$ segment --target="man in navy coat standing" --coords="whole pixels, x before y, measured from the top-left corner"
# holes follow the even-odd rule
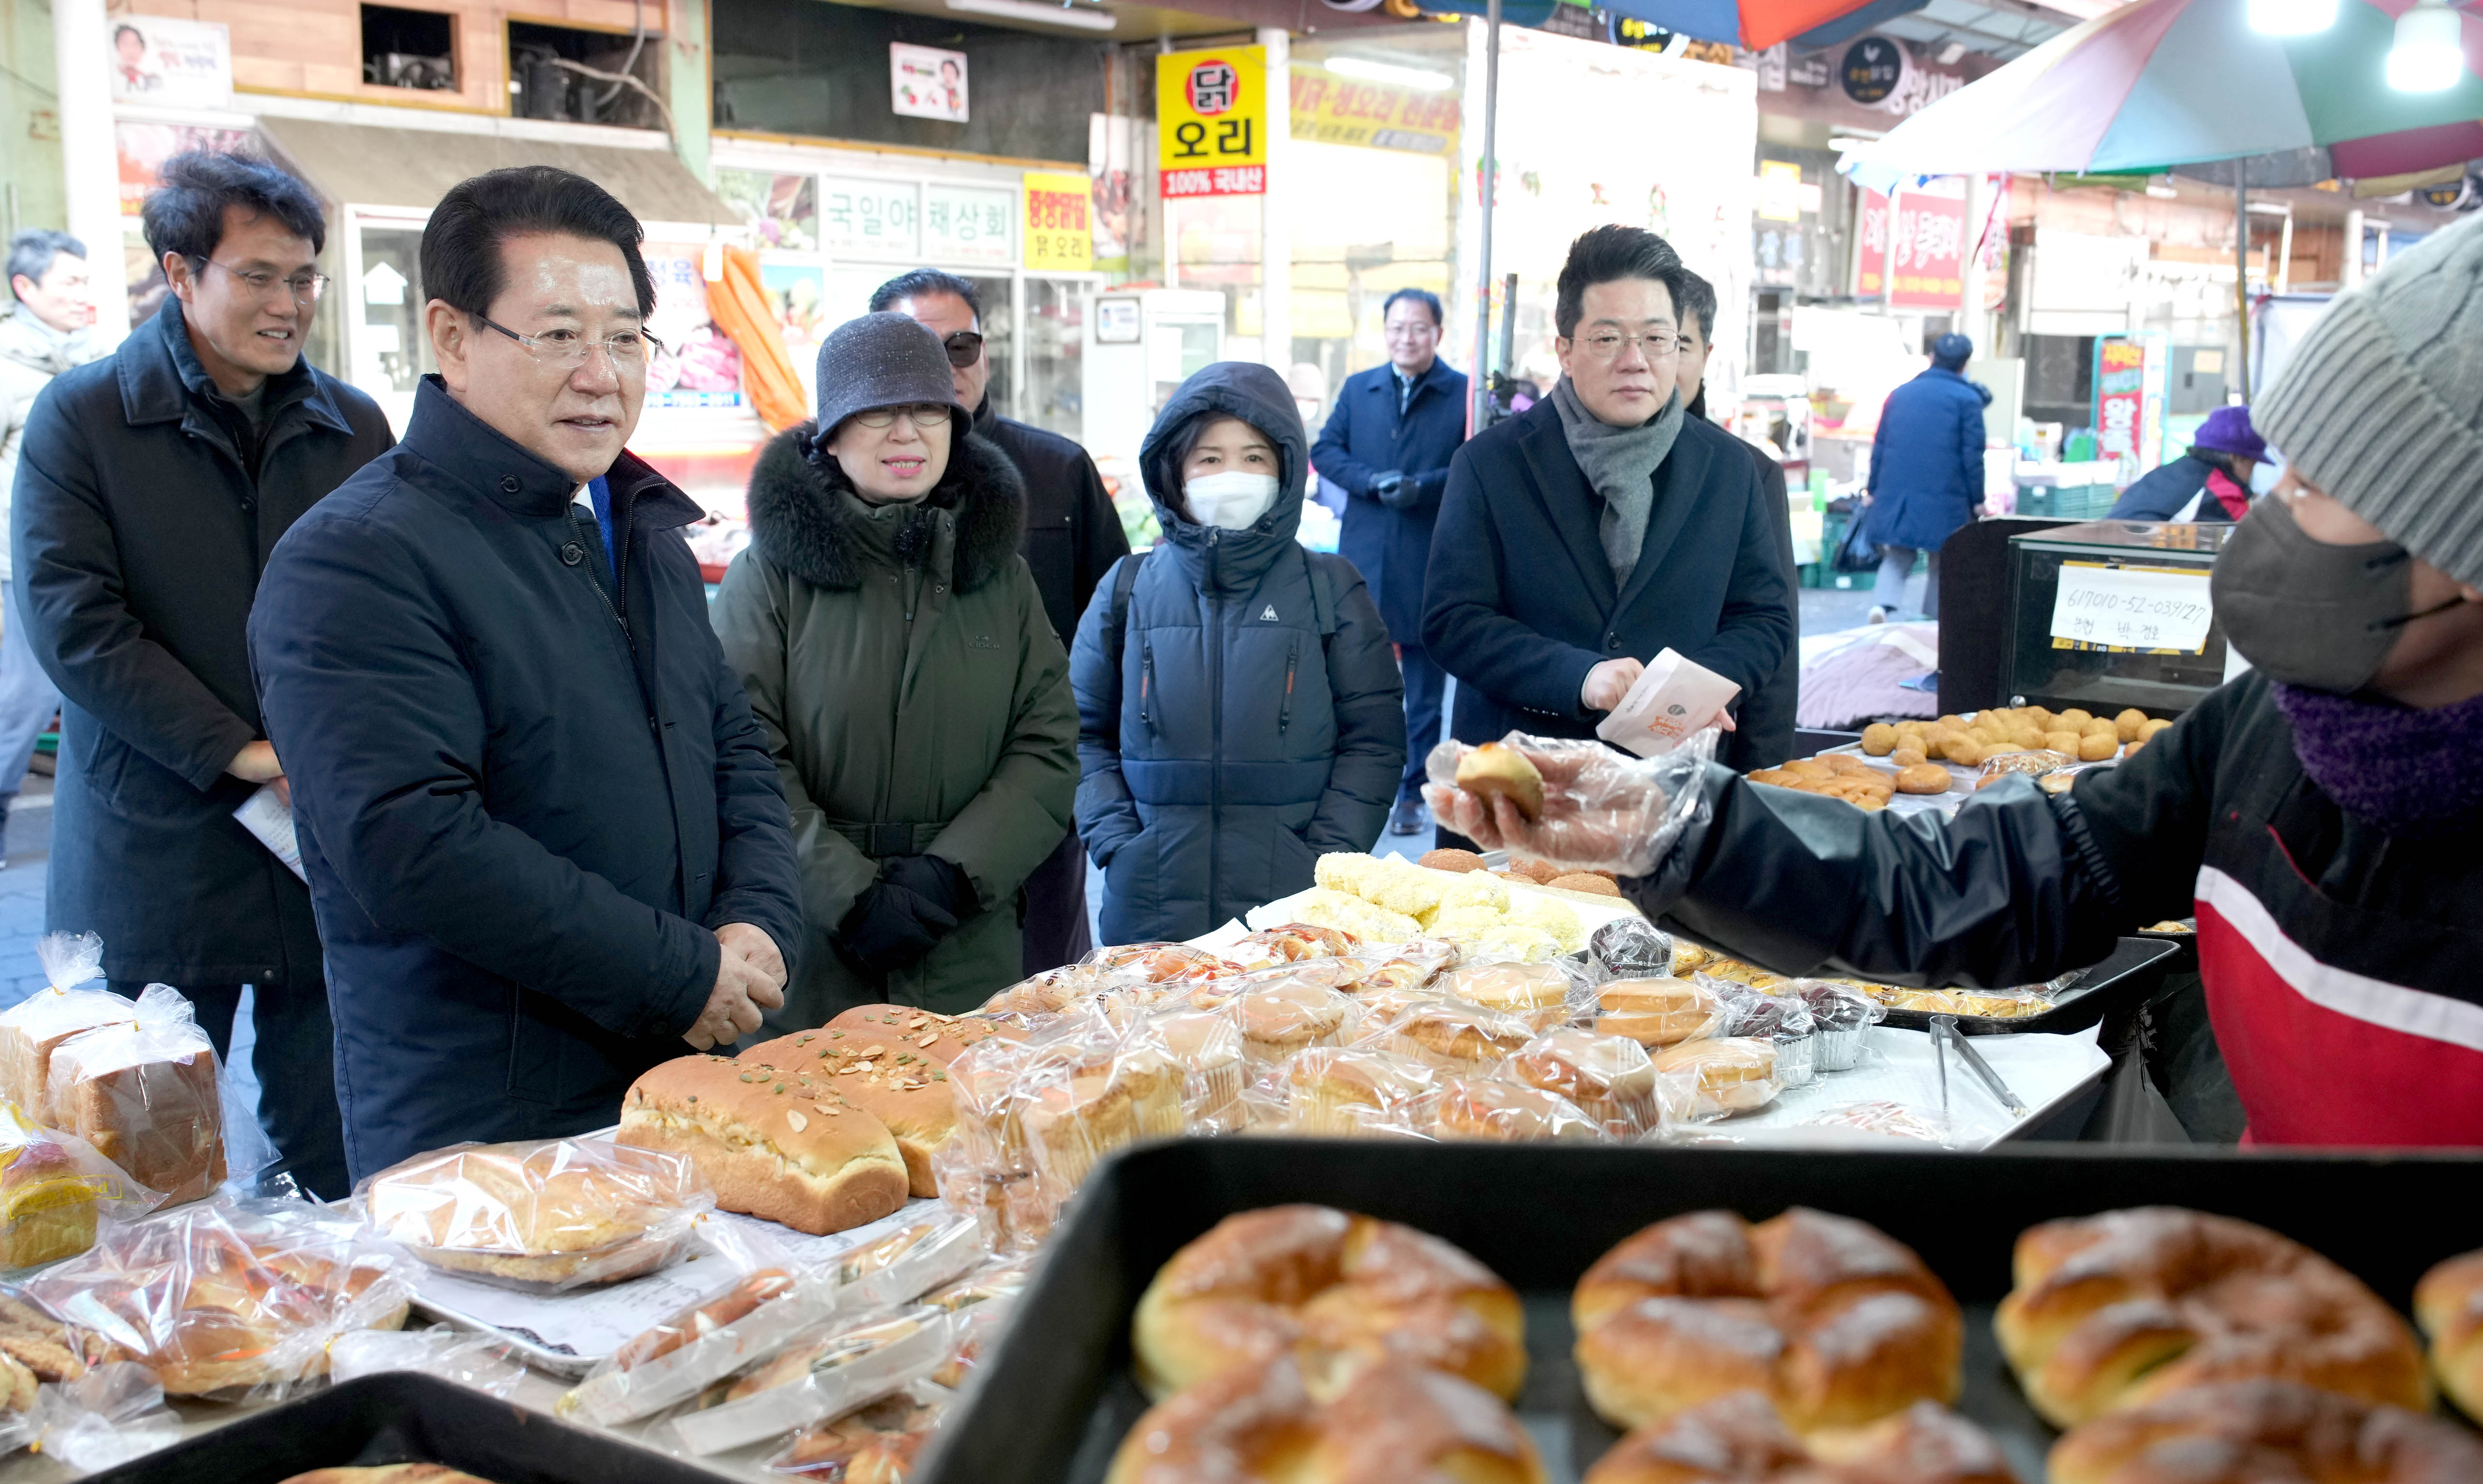
[[[1925,619],[1937,619],[1939,547],[1952,534],[1983,514],[1985,411],[1992,393],[1962,376],[1974,349],[1968,336],[1949,332],[1934,343],[1932,367],[1889,394],[1875,437],[1866,489],[1865,534],[1882,551],[1870,622],[1897,617],[1917,550],[1929,552],[1930,568],[1921,613]]]
[[[1426,756],[1439,739],[1447,674],[1423,644],[1422,614],[1428,558],[1451,459],[1466,437],[1468,379],[1437,359],[1443,325],[1441,301],[1429,291],[1407,286],[1390,295],[1382,310],[1390,362],[1347,379],[1311,455],[1316,469],[1348,492],[1339,549],[1365,577],[1395,645],[1404,685],[1407,738],[1406,766],[1389,826],[1391,835],[1417,835],[1429,824],[1420,795]]]

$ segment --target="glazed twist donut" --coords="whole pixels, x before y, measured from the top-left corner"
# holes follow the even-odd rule
[[[2470,1484],[2483,1477],[2483,1443],[2447,1423],[2390,1406],[2376,1406],[2288,1381],[2253,1380],[2195,1387],[2086,1422],[2057,1442],[2046,1460],[2051,1484],[2256,1484],[2261,1481],[2307,1484]]]
[[[1864,1223],[1799,1207],[1755,1227],[1731,1211],[1699,1211],[1654,1224],[1612,1249],[1581,1279],[1572,1297],[1578,1359],[1589,1403],[1609,1422],[1634,1428],[1736,1391],[1754,1390],[1770,1397],[1788,1424],[1801,1433],[1860,1426],[1921,1400],[1952,1401],[1959,1387],[1962,1326],[1954,1298],[1912,1251]]]
[[[2418,1345],[2404,1321],[2357,1279],[2291,1239],[2247,1222],[2174,1207],[2142,1207],[2038,1225],[2020,1235],[2015,1253],[2016,1286],[1998,1307],[1994,1329],[2030,1402],[2051,1422],[2064,1428],[2205,1383],[2270,1377],[2297,1381],[2369,1402],[2427,1411],[2431,1401]]]
[[[2427,1272],[2413,1295],[2416,1319],[2431,1341],[2431,1362],[2440,1386],[2470,1418],[2483,1419],[2483,1250],[2445,1260]]]
[[[1500,1399],[1454,1376],[1391,1359],[1323,1382],[1288,1356],[1211,1376],[1148,1411],[1122,1441],[1105,1484],[1406,1484],[1410,1481],[1455,1480],[1459,1484],[1544,1484],[1545,1472],[1529,1436]]]
[[[1786,1427],[1768,1398],[1755,1391],[1731,1393],[1629,1433],[1586,1473],[1582,1484],[2018,1484],[1996,1442],[1973,1424],[1928,1400],[1839,1439],[1832,1448],[1805,1442]]]
[[[1180,1251],[1156,1276],[1137,1306],[1133,1327],[1137,1377],[1150,1397],[1161,1398],[1221,1371],[1295,1354],[1318,1376],[1333,1371],[1344,1359],[1392,1356],[1457,1375],[1504,1397],[1515,1396],[1526,1371],[1522,1311],[1514,1291],[1474,1259],[1445,1241],[1402,1226],[1317,1206],[1288,1206],[1232,1215]]]

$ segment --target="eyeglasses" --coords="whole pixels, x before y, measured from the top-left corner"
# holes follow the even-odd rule
[[[328,276],[314,272],[302,272],[283,278],[264,270],[238,270],[209,258],[200,260],[220,268],[240,281],[261,301],[273,298],[280,285],[299,304],[310,304],[318,301],[330,279]]]
[[[947,335],[942,342],[951,367],[962,369],[975,364],[983,356],[984,337],[977,332],[963,331]]]
[[[1609,362],[1619,358],[1625,343],[1640,346],[1649,360],[1668,358],[1678,353],[1684,344],[1680,336],[1669,332],[1658,331],[1641,335],[1633,335],[1611,331],[1601,331],[1575,341],[1590,359]]]
[[[900,415],[918,430],[948,421],[954,411],[948,405],[925,403],[901,407],[880,408],[853,413],[850,420],[864,427],[876,430],[890,428]]]
[[[591,348],[601,347],[616,370],[641,370],[652,355],[665,349],[659,338],[643,331],[621,331],[600,339],[590,339],[572,329],[560,328],[530,335],[515,331],[477,312],[472,319],[519,343],[538,363],[563,366],[573,370],[585,364]]]

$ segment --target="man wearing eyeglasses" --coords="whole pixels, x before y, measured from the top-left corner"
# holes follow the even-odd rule
[[[1608,225],[1578,238],[1557,281],[1556,346],[1563,376],[1543,402],[1468,441],[1453,462],[1433,543],[1425,600],[1424,640],[1459,682],[1452,732],[1461,742],[1494,741],[1509,730],[1584,738],[1627,694],[1648,662],[1668,647],[1750,691],[1775,669],[1794,641],[1795,623],[1756,470],[1729,435],[1703,418],[1687,417],[1676,383],[1685,269],[1669,243],[1642,229]]]
[[[322,287],[323,216],[310,191],[277,167],[239,156],[194,151],[167,161],[143,211],[146,238],[171,287],[163,307],[107,358],[61,374],[36,405],[21,444],[12,515],[13,570],[33,651],[65,698],[46,915],[50,929],[99,934],[111,989],[133,996],[151,980],[181,989],[220,1054],[227,1050],[244,986],[250,987],[261,1119],[296,1181],[325,1198],[348,1191],[331,1068],[332,1026],[311,899],[295,874],[233,816],[264,785],[283,794],[288,758],[267,739],[250,668],[245,626],[270,552],[299,517],[391,443],[386,417],[368,397],[307,364],[302,350]]]
[[[293,779],[299,836],[328,952],[348,1157],[357,1178],[447,1143],[562,1136],[611,1125],[629,1082],[655,1062],[734,1042],[779,1003],[802,922],[789,818],[773,757],[708,623],[704,585],[681,533],[703,510],[627,449],[660,344],[644,328],[655,297],[635,218],[598,184],[546,166],[478,175],[449,190],[430,216],[418,254],[426,331],[440,373],[423,379],[403,444],[363,470],[296,527],[271,560],[250,632],[263,707]]]
[[[973,410],[973,432],[999,446],[1016,467],[1025,483],[1027,527],[1021,546],[1056,635],[1067,645],[1100,580],[1131,547],[1093,460],[1073,440],[998,413],[989,393],[993,359],[984,337],[979,295],[970,279],[938,270],[921,268],[889,280],[872,293],[870,311],[905,313],[943,338],[959,405]],[[1085,854],[1074,830],[1024,884],[1023,965],[1028,975],[1081,959],[1093,947],[1085,905]]]

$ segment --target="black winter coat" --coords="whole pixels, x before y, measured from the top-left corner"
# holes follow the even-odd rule
[[[2196,914],[2201,970],[2217,1040],[2257,1143],[2338,1145],[2483,1144],[2483,992],[2471,970],[2483,944],[2473,907],[2483,887],[2470,830],[2399,836],[2344,811],[2307,775],[2263,675],[2231,680],[2122,764],[2084,771],[2067,795],[2048,796],[2017,778],[1974,794],[1954,818],[1863,812],[1834,800],[1744,781],[1711,765],[1708,810],[1651,876],[1622,886],[1650,915],[1665,912],[1694,934],[1784,975],[1852,974],[1885,983],[2002,987],[2040,981],[2110,955],[2118,936],[2167,917]]]
[[[1081,445],[1056,434],[997,415],[987,398],[975,414],[973,431],[1001,448],[1024,480],[1026,526],[1020,549],[1028,564],[1054,631],[1065,647],[1104,573],[1130,551],[1129,541],[1093,461]]]
[[[1570,453],[1558,411],[1549,399],[1470,439],[1455,460],[1434,540],[1428,583],[1423,643],[1458,681],[1452,734],[1470,744],[1498,739],[1511,729],[1551,736],[1588,737],[1604,713],[1585,709],[1580,694],[1589,670],[1603,660],[1628,656],[1649,661],[1667,647],[1738,683],[1745,698],[1777,671],[1794,640],[1793,597],[1779,570],[1778,543],[1755,468],[1738,439],[1702,418],[1687,418],[1671,451],[1655,472],[1655,505],[1627,591],[1618,591],[1597,532],[1603,505]]]
[[[2220,499],[2203,492],[2215,465],[2194,454],[2186,454],[2143,475],[2123,492],[2107,515],[2108,519],[2133,521],[2173,521],[2195,498],[2198,507],[2189,518],[2196,522],[2230,522],[2232,517]]]
[[[1426,572],[1450,462],[1466,436],[1468,379],[1436,359],[1415,384],[1401,415],[1394,368],[1385,364],[1352,375],[1340,387],[1331,412],[1311,452],[1319,473],[1342,487],[1349,497],[1343,514],[1339,551],[1364,575],[1394,642],[1420,646]],[[1408,475],[1397,507],[1381,502],[1371,487],[1375,475],[1394,469]]]
[[[1100,921],[1106,942],[1194,938],[1268,901],[1310,888],[1318,854],[1368,850],[1383,830],[1404,763],[1402,686],[1383,623],[1361,579],[1342,557],[1310,551],[1295,541],[1308,465],[1299,417],[1286,384],[1265,366],[1226,361],[1194,375],[1160,414],[1139,460],[1165,539],[1139,565],[1114,649],[1113,577],[1108,576],[1081,620],[1070,666],[1081,717],[1078,831],[1107,876]],[[1167,503],[1182,484],[1172,447],[1194,418],[1212,413],[1242,417],[1279,443],[1282,470],[1275,506],[1247,531],[1201,528]]]
[[[1724,737],[1720,758],[1737,773],[1774,766],[1794,756],[1800,677],[1799,649],[1790,645],[1775,671],[1741,699],[1734,711],[1738,729]],[[1753,444],[1736,437],[1759,474],[1762,508],[1774,523],[1778,568],[1791,598],[1798,603],[1799,572],[1792,546],[1788,484],[1784,466]],[[1693,418],[1706,418],[1704,386],[1687,411]]]
[[[354,478],[291,533],[273,557],[250,632],[262,703],[292,782],[298,828],[327,952],[348,1156],[355,1178],[448,1142],[568,1135],[614,1122],[627,1085],[652,1064],[680,1054],[718,973],[717,925],[742,920],[765,930],[792,965],[803,941],[796,863],[777,768],[708,623],[704,582],[679,529],[701,517],[698,505],[626,452],[606,477],[619,543],[615,588],[593,524],[571,517],[572,481],[457,406],[435,376],[422,384],[405,443]]]
[[[189,985],[317,983],[322,960],[309,896],[296,876],[230,816],[258,787],[224,773],[241,748],[263,735],[245,630],[270,550],[306,511],[391,444],[386,417],[367,396],[303,362],[266,384],[268,423],[254,475],[236,435],[235,411],[216,398],[175,303],[132,332],[114,355],[60,375],[40,399],[26,428],[11,522],[15,579],[32,649],[65,699],[46,916],[50,929],[99,933],[110,978]]]

